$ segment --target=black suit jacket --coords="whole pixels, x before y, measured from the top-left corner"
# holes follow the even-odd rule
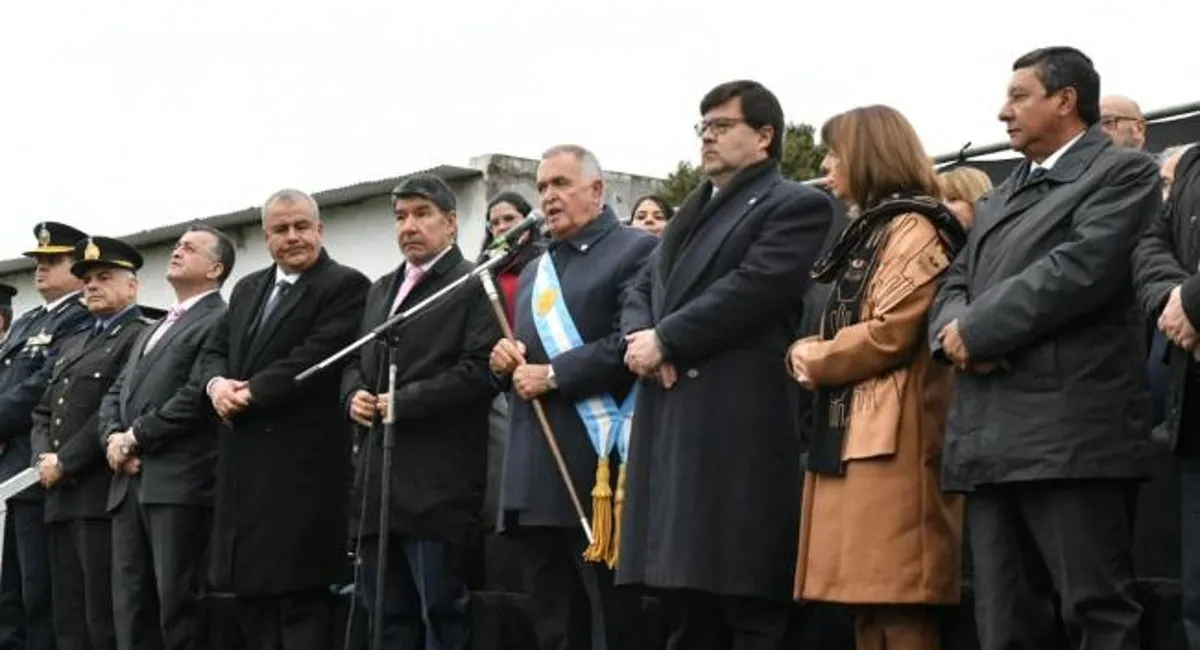
[[[135,307],[123,313],[100,334],[92,339],[90,327],[73,335],[64,345],[64,352],[53,364],[48,387],[33,414],[32,447],[33,460],[43,453],[57,453],[63,468],[64,478],[47,493],[45,509],[47,522],[107,517],[106,498],[111,476],[100,441],[98,413],[101,401],[117,378],[135,341],[150,322]]]
[[[252,273],[238,282],[231,294],[228,310],[218,321],[203,354],[199,379],[204,387],[217,376],[249,381],[253,404],[219,429],[210,576],[217,589],[248,596],[286,593],[330,585],[346,577],[347,498],[351,467],[349,429],[340,402],[340,384],[344,361],[298,385],[295,376],[351,343],[361,321],[369,280],[359,272],[338,263],[322,252],[316,265],[301,275],[256,339],[250,331],[275,283],[275,266]]]
[[[65,299],[51,310],[39,307],[22,314],[13,324],[8,336],[0,346],[0,442],[6,446],[0,457],[0,481],[8,479],[30,466],[32,413],[46,390],[54,361],[61,355],[64,343],[93,321],[77,294]],[[13,499],[39,501],[44,497],[41,489],[34,487],[17,494]]]
[[[100,443],[105,446],[108,436],[133,428],[143,468],[136,482],[124,474],[115,474],[109,492],[107,508],[114,512],[124,500],[132,484],[136,486],[139,503],[211,506],[215,464],[217,419],[197,373],[201,351],[219,317],[225,312],[226,303],[219,293],[214,292],[199,300],[163,334],[149,354],[145,352],[147,342],[162,325],[161,320],[145,329],[134,345],[122,372],[105,397],[100,408]]]
[[[471,542],[481,531],[480,511],[485,487],[490,405],[497,391],[488,369],[489,352],[502,335],[481,285],[476,279],[450,295],[445,301],[401,325],[395,331],[397,367],[396,421],[390,528],[402,534],[463,544]],[[358,517],[364,486],[369,497],[362,529],[364,534],[377,534],[382,462],[382,436],[379,428],[355,447],[356,474],[351,516]],[[379,341],[364,348],[360,357],[346,368],[343,381],[343,412],[348,414],[350,398],[360,389],[379,394],[387,391],[380,379],[386,377],[387,346]],[[399,306],[401,310],[412,307],[472,270],[456,245],[434,264]],[[391,307],[404,278],[400,268],[377,281],[370,291],[360,333],[365,334],[391,316]]]

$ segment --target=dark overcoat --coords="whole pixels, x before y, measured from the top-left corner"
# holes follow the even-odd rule
[[[678,373],[678,384],[668,391],[644,381],[634,417],[618,583],[693,590],[729,595],[790,599],[796,554],[801,487],[799,390],[785,371],[785,354],[797,330],[813,263],[822,247],[835,210],[830,198],[818,190],[782,179],[777,172],[762,174],[737,189],[693,235],[667,276],[657,259],[651,261],[626,303],[623,326],[625,332],[654,327]],[[707,182],[697,192],[712,192]]]
[[[1005,370],[991,374],[958,374],[947,430],[943,461],[943,487],[957,492],[981,485],[1035,480],[1136,478],[1148,472],[1150,405],[1145,371],[1145,330],[1131,279],[1131,256],[1138,239],[1161,206],[1157,167],[1147,154],[1115,145],[1096,125],[1072,145],[1043,177],[1026,183],[1030,164],[1022,164],[991,194],[980,201],[967,243],[948,272],[930,314],[930,348],[942,356],[938,333],[956,318],[964,344],[973,359],[1003,361]]]
[[[1200,146],[1194,146],[1182,155],[1177,165],[1171,193],[1162,210],[1139,242],[1134,255],[1134,273],[1143,312],[1152,326],[1156,324],[1172,290],[1180,286],[1182,306],[1191,323],[1200,325],[1200,234]],[[1200,423],[1195,420],[1200,411],[1193,406],[1195,399],[1197,365],[1195,355],[1165,341],[1164,354],[1149,360],[1153,364],[1168,363],[1169,388],[1165,406],[1164,422],[1156,431],[1156,440],[1185,458],[1200,458]]]
[[[558,388],[541,399],[587,516],[591,518],[591,494],[598,459],[585,427],[574,406],[576,401],[607,393],[622,403],[635,380],[623,363],[625,344],[619,325],[624,296],[658,240],[642,231],[622,227],[614,213],[606,207],[603,214],[571,238],[551,243],[545,255],[550,255],[558,273],[564,301],[585,344],[550,360],[538,336],[531,309],[532,289],[540,257],[523,268],[516,297],[515,336],[527,346],[526,359],[530,364],[553,364]],[[501,523],[534,526],[577,527],[581,526],[542,434],[530,403],[514,396],[510,419],[510,437],[505,459],[501,500]]]
[[[349,567],[346,554],[347,502],[350,480],[350,430],[340,403],[340,386],[344,360],[299,384],[295,376],[352,343],[361,321],[369,280],[358,271],[335,262],[324,250],[315,266],[302,273],[260,333],[252,337],[251,329],[276,283],[275,265],[241,278],[231,293],[228,310],[216,325],[203,354],[201,381],[206,386],[216,377],[249,381],[252,405],[219,429],[210,578],[215,588],[242,596],[275,595],[328,586],[347,578]]]
[[[481,515],[487,468],[489,409],[497,390],[488,367],[488,356],[502,334],[480,282],[472,279],[438,303],[394,328],[396,371],[396,407],[389,529],[405,536],[468,545],[484,530]],[[351,507],[351,536],[378,534],[382,470],[382,426],[363,431],[354,451],[355,479]],[[384,340],[367,345],[347,366],[342,383],[342,411],[348,415],[352,395],[361,389],[376,394],[385,393],[389,351]],[[409,309],[470,272],[473,268],[455,245],[429,269],[401,303],[399,310]],[[401,267],[376,281],[368,294],[366,310],[359,333],[364,335],[392,316],[392,305],[404,279]],[[364,491],[367,496],[365,511],[362,506]]]

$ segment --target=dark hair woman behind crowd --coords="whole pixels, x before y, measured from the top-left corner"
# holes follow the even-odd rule
[[[488,204],[486,229],[479,260],[482,261],[495,238],[503,235],[518,224],[533,211],[532,205],[515,191],[503,191],[494,196]],[[535,241],[521,247],[512,258],[501,265],[501,270],[495,274],[497,284],[504,298],[509,324],[514,322],[515,295],[521,271],[527,263],[537,257],[544,248],[540,233],[528,233],[522,239],[522,243],[533,237]]]
[[[630,218],[629,226],[643,230],[657,237],[661,237],[663,231],[674,214],[674,209],[662,198],[656,195],[648,195],[638,199],[635,203]]]

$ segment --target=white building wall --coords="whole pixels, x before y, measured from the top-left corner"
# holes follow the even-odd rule
[[[322,219],[325,224],[325,243],[330,255],[341,263],[359,269],[373,281],[394,269],[400,261],[389,197],[383,194],[356,204],[322,207]],[[516,190],[536,206],[538,202],[535,179],[538,161],[498,154],[490,154],[472,159],[469,167],[482,171],[482,176],[448,181],[457,198],[459,221],[459,245],[466,257],[474,261],[484,237],[487,198],[503,190]],[[142,288],[138,299],[141,304],[164,308],[174,303],[173,293],[163,276],[174,241],[141,248],[146,264],[141,274]],[[270,265],[260,224],[256,222],[239,227],[223,229],[238,243],[235,269],[223,292],[226,297],[239,278]],[[654,190],[659,180],[606,171],[607,201],[622,219],[628,219],[635,199]],[[41,303],[32,283],[32,270],[0,274],[0,281],[17,287],[19,294],[14,300],[14,312],[18,314]]]
[[[373,281],[396,268],[401,260],[394,229],[394,219],[388,197],[381,196],[358,204],[328,208],[322,211],[322,219],[325,225],[325,245],[331,257],[343,264],[359,269]],[[457,195],[460,225],[459,243],[467,259],[474,259],[483,241],[486,202],[483,179],[450,183]],[[175,242],[168,242],[140,250],[146,262],[140,275],[139,303],[165,309],[175,302],[173,292],[165,279],[165,270]],[[256,222],[239,228],[223,228],[238,244],[235,268],[223,291],[226,298],[238,279],[271,264],[260,224]],[[15,286],[20,293],[14,300],[14,313],[18,314],[40,304],[41,300],[33,286],[33,274],[31,270],[0,277],[0,281]]]

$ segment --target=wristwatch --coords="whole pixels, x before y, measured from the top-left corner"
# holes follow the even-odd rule
[[[552,390],[557,390],[558,386],[557,384],[555,372],[553,366],[548,364],[547,369],[548,367],[546,379],[548,387]]]

